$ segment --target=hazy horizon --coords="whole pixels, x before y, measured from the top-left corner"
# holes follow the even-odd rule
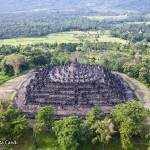
[[[125,12],[147,13],[149,13],[150,11],[150,1],[146,0],[140,1],[142,0],[128,0],[124,1],[118,0],[110,0],[112,1],[106,0],[107,1],[99,0],[74,0],[75,1],[67,0],[58,0],[57,2],[53,0],[43,0],[45,1],[37,0],[31,0],[33,1],[27,0],[7,0],[7,2],[4,0],[0,0],[0,13],[7,13],[31,12],[37,12],[41,11],[43,12],[50,11],[48,12],[66,11],[71,12],[82,11],[86,12],[86,11],[105,12],[111,11],[114,12],[120,11]]]

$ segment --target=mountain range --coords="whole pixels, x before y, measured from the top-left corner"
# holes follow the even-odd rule
[[[124,1],[120,0],[56,0],[11,0],[0,0],[0,13],[17,12],[24,12],[49,11],[53,12],[60,11],[75,11],[84,10],[99,11],[97,12],[104,11],[113,11],[117,12],[118,11],[129,12],[148,13],[150,12],[150,0],[128,0]]]

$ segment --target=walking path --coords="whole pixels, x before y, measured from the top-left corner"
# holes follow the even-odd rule
[[[141,84],[140,86],[137,82],[136,84],[136,80],[131,78],[124,74],[118,73],[118,75],[119,75],[127,82],[134,87],[136,93],[137,92],[138,93],[142,100],[144,107],[150,109],[150,88],[148,88],[140,83]]]
[[[0,99],[9,100],[13,99],[18,90],[19,90],[24,82],[34,74],[31,72],[30,72],[24,75],[22,75],[6,82],[0,86]]]

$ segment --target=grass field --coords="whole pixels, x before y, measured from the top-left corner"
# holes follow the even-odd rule
[[[11,79],[12,79],[12,77],[0,75],[0,85]]]
[[[40,134],[37,134],[36,139],[38,146],[38,150],[62,150],[61,147],[58,146],[56,138],[52,137],[49,132],[42,131]],[[29,129],[20,140],[17,140],[18,144],[14,147],[15,146],[10,147],[12,148],[11,150],[31,150],[35,150],[33,146],[33,140],[32,133],[32,129]],[[111,139],[110,143],[104,146],[104,149],[109,150],[122,150],[119,136],[116,136]],[[138,137],[134,137],[133,140],[135,150],[145,150],[148,144],[148,140],[142,139]],[[98,143],[94,145],[93,145],[90,141],[85,144],[81,144],[79,150],[98,150],[103,149],[103,147],[102,145]],[[5,150],[9,150],[11,149],[9,148],[3,149]],[[0,150],[1,150],[1,144],[0,146]]]
[[[120,20],[127,19],[128,16],[126,15],[121,15],[119,16],[86,16],[86,18],[93,20],[101,20],[99,21],[104,20]]]
[[[98,41],[101,42],[116,42],[123,43],[123,44],[127,42],[126,40],[123,40],[119,38],[112,37],[109,32],[110,31],[105,31],[104,35],[100,32],[102,31],[90,31],[86,32],[78,31],[72,31],[68,32],[65,32],[49,34],[49,35],[43,37],[33,38],[20,38],[4,39],[0,40],[0,45],[4,44],[9,45],[25,45],[29,44],[44,43],[76,43],[81,42],[80,36],[84,37],[82,42],[87,40],[92,41],[96,40],[95,39],[96,34],[100,34],[99,35]]]

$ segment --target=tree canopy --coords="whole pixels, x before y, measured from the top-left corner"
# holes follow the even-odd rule
[[[54,112],[54,108],[51,106],[43,106],[45,107],[41,107],[37,112],[35,120],[35,124],[34,129],[37,134],[40,130],[41,131],[42,128],[46,128],[50,130],[51,129],[52,129],[53,122]]]
[[[57,138],[57,140],[59,144],[62,148],[64,150],[77,150],[79,148],[80,142],[82,142],[86,141],[87,137],[87,130],[85,126],[85,125],[82,120],[77,117],[73,116],[69,116],[71,117],[64,118],[63,120],[57,121],[55,122],[54,127],[54,131]]]
[[[18,75],[21,71],[22,66],[25,65],[26,59],[26,57],[22,55],[18,54],[10,54],[12,55],[5,56],[3,60],[2,61],[3,70],[5,74],[6,74],[11,71],[12,72],[11,74],[15,73],[14,74],[14,75]]]
[[[101,120],[103,119],[104,115],[103,111],[99,108],[97,107],[96,107],[92,108],[92,109],[86,117],[86,123],[88,126],[92,126],[96,121]]]
[[[122,146],[124,150],[131,149],[132,147],[132,136],[140,134],[142,130],[145,125],[146,123],[147,125],[147,121],[149,114],[149,110],[145,109],[142,103],[140,102],[133,101],[129,101],[129,102],[125,104],[121,104],[114,107],[116,108],[112,111],[112,114],[116,127],[117,125],[120,133]]]
[[[29,121],[24,117],[26,116],[22,116],[19,111],[19,110],[12,108],[11,109],[11,105],[7,102],[1,102],[0,105],[0,137],[5,140],[10,140],[15,139],[19,137],[24,133],[28,126]]]

